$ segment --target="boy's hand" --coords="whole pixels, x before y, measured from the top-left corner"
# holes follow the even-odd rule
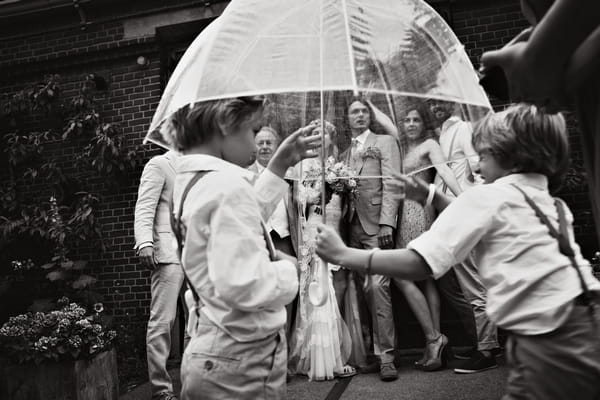
[[[389,194],[391,194],[394,201],[400,201],[404,200],[405,196],[405,182],[402,178],[407,177],[398,172],[392,172],[391,178],[386,178],[386,186]]]
[[[300,269],[298,265],[297,258],[294,257],[290,255],[279,250],[276,250],[275,260],[286,260],[292,263],[296,268],[298,276],[299,279],[300,277]]]
[[[267,167],[271,172],[280,177],[283,178],[288,168],[295,165],[302,160],[306,158],[313,158],[319,156],[319,148],[322,142],[320,135],[312,135],[313,130],[318,126],[313,122],[307,126],[299,129],[287,137],[279,146],[269,163]]]
[[[324,224],[319,224],[317,227],[318,234],[316,238],[316,253],[325,261],[334,264],[343,266],[343,255],[347,247],[344,243],[341,238],[333,228]]]
[[[412,200],[421,204],[424,204],[426,200],[429,193],[429,186],[426,182],[419,178],[411,176],[399,174],[398,173],[397,178],[398,181],[402,182],[405,198]]]
[[[295,266],[297,263],[297,258],[294,257],[280,250],[276,250],[276,254],[275,256],[276,260],[286,260],[294,264]]]

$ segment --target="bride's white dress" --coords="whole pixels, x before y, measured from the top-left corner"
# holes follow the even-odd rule
[[[300,246],[299,265],[301,270],[300,279],[299,300],[294,329],[290,340],[289,365],[292,372],[307,375],[310,380],[322,380],[333,379],[336,374],[342,373],[352,350],[352,345],[349,332],[341,316],[333,287],[331,271],[340,268],[334,265],[328,265],[327,298],[324,304],[320,306],[315,306],[309,301],[308,288],[315,276],[320,277],[319,269],[323,267],[324,263],[315,253],[316,226],[322,222],[322,215],[318,212],[319,206],[309,205],[306,218],[301,218],[303,242]],[[327,224],[338,229],[341,216],[341,198],[334,194],[326,208]]]

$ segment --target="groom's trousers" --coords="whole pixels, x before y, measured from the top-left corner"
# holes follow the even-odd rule
[[[365,299],[368,307],[372,323],[373,342],[374,354],[379,358],[381,363],[389,363],[394,362],[395,333],[390,286],[391,278],[380,275],[371,275],[368,280],[369,284],[365,287],[365,276],[356,271],[355,276],[358,290],[363,290]],[[349,242],[350,247],[357,248],[368,249],[378,247],[378,240],[377,235],[369,235],[365,233],[356,214],[351,223]],[[366,319],[361,314],[361,319],[364,323]]]

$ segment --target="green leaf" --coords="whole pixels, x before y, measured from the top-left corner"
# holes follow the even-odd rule
[[[71,267],[75,270],[84,270],[87,265],[87,261],[83,260],[78,260],[74,262],[73,263],[73,267]]]
[[[52,263],[48,263],[41,265],[41,267],[39,268],[46,270],[46,269],[50,269],[54,267],[57,264],[54,262],[50,262]]]
[[[88,275],[84,274],[80,276],[72,283],[72,287],[75,289],[82,289],[96,282],[96,278],[93,277]]]
[[[63,280],[66,279],[67,275],[67,273],[63,270],[58,270],[50,272],[45,277],[51,281]]]

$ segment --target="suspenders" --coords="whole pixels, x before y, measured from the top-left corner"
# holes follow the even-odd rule
[[[174,215],[174,202],[171,198],[170,207],[171,226],[177,240],[177,250],[179,259],[181,260],[183,245],[183,240],[181,228],[181,216],[186,198],[191,188],[204,176],[211,171],[199,171],[188,183],[183,192],[179,206],[177,216]],[[182,263],[182,268],[187,286],[190,289],[197,304],[201,304],[200,298],[194,287],[191,283]],[[199,308],[197,308],[195,312],[199,313]]]
[[[178,256],[181,262],[183,246],[183,238],[181,226],[181,218],[184,204],[188,194],[192,187],[204,176],[211,171],[200,171],[189,181],[183,192],[176,217],[174,211],[174,203],[173,198],[170,203],[170,210],[171,226],[177,240],[177,248]],[[263,234],[271,260],[276,260],[276,252],[271,238],[264,223],[261,220],[261,225],[263,232]],[[195,300],[198,305],[202,304],[199,295],[191,282],[182,263],[182,268],[187,286],[191,291]],[[199,306],[196,310],[197,314],[199,311]]]
[[[576,271],[583,291],[582,295],[582,299],[584,303],[588,308],[592,321],[595,321],[594,317],[595,305],[590,292],[579,267],[575,259],[575,254],[570,244],[563,202],[557,198],[553,200],[558,213],[559,219],[559,231],[551,224],[548,218],[537,205],[521,188],[514,184],[511,184],[522,193],[526,201],[533,210],[542,223],[548,227],[550,235],[558,240],[559,249],[561,253],[569,258],[572,266]]]

